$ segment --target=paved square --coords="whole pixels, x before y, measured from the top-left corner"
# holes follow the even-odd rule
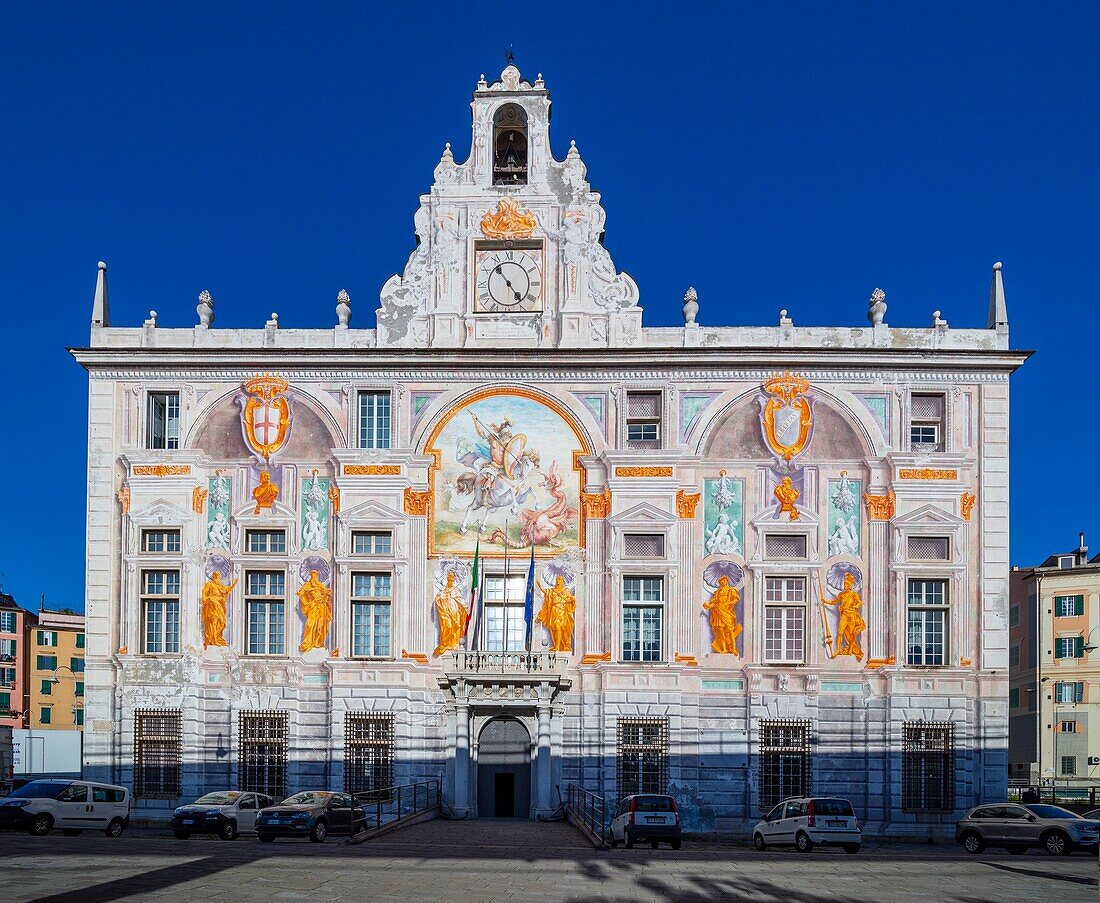
[[[354,846],[334,839],[322,845],[287,840],[265,845],[246,835],[233,843],[196,837],[184,842],[155,832],[132,832],[113,842],[100,835],[32,837],[7,831],[0,836],[0,885],[4,901],[216,900],[271,903],[284,900],[461,901],[569,901],[593,903],[646,900],[686,903],[715,900],[788,901],[920,901],[958,903],[1097,900],[1097,859],[1083,854],[1056,858],[1038,853],[1016,856],[994,851],[973,858],[952,845],[869,845],[858,856],[821,848],[806,856],[784,851],[755,852],[750,846],[686,843],[681,851],[640,849],[596,851],[566,824],[487,820],[460,822],[436,820]]]

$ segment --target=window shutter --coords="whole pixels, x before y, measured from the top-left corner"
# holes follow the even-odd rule
[[[1080,616],[1084,614],[1084,595],[1076,595],[1074,598],[1074,613],[1076,616]]]
[[[1084,656],[1084,652],[1083,648],[1084,644],[1084,638],[1079,636],[1074,638],[1074,648],[1073,657],[1080,658]]]
[[[1075,687],[1075,702],[1082,702],[1084,694],[1084,682],[1076,682]]]

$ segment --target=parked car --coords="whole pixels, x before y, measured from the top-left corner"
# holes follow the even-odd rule
[[[1087,849],[1095,854],[1100,843],[1100,830],[1096,821],[1081,817],[1070,811],[1057,806],[1039,803],[1017,804],[1009,803],[974,807],[956,824],[956,839],[969,853],[979,854],[987,847],[1004,848],[1015,854],[1025,853],[1029,848],[1041,848],[1051,855],[1066,855],[1077,849]]]
[[[1096,809],[1090,810],[1082,814],[1082,817],[1088,819],[1096,821],[1100,821],[1100,808]]]
[[[74,836],[86,829],[102,830],[110,837],[118,837],[129,824],[130,793],[126,788],[97,782],[46,779],[29,782],[0,801],[0,827],[23,827],[33,835],[44,836],[53,828],[60,828],[66,836]]]
[[[255,830],[260,842],[272,842],[277,836],[296,837],[308,837],[313,842],[322,843],[329,834],[354,835],[365,829],[367,816],[364,808],[348,794],[329,791],[305,791],[293,795],[276,805],[266,807],[258,813],[255,823]]]
[[[241,831],[249,832],[253,830],[259,810],[272,805],[274,801],[271,797],[261,794],[237,791],[219,791],[206,794],[192,804],[175,809],[171,824],[173,832],[178,839],[185,839],[194,833],[214,833],[224,840],[234,840]]]
[[[848,800],[839,798],[792,798],[779,803],[753,828],[753,841],[756,849],[762,851],[771,846],[794,846],[799,852],[809,852],[817,845],[839,845],[849,854],[859,853],[862,843],[861,827]]]
[[[657,794],[635,794],[626,797],[621,801],[618,813],[611,823],[610,832],[610,846],[616,846],[622,840],[627,848],[632,848],[636,842],[649,842],[652,848],[656,849],[662,841],[669,843],[674,850],[680,849],[682,841],[680,820],[675,800],[672,796]]]

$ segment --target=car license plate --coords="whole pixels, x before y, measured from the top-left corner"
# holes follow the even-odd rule
[[[659,816],[655,817],[651,816],[645,818],[646,824],[664,824],[664,818]]]
[[[291,819],[273,819],[271,823],[281,825],[286,825],[291,823]]]
[[[846,826],[844,820],[829,820],[826,824],[830,827],[837,827],[842,828]]]
[[[193,824],[195,820],[189,819],[183,819],[181,824],[189,825]]]

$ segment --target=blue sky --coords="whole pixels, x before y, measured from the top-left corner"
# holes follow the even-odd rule
[[[462,159],[469,145],[469,98],[479,73],[498,74],[510,43],[525,75],[543,71],[555,105],[550,138],[559,158],[575,137],[608,213],[606,243],[619,266],[637,278],[648,325],[678,324],[683,290],[698,287],[702,323],[773,323],[782,307],[800,324],[865,324],[866,299],[875,285],[886,289],[892,325],[927,325],[936,308],[956,327],[984,325],[991,263],[1003,259],[1014,347],[1040,350],[1013,380],[1012,561],[1025,565],[1073,545],[1083,529],[1100,551],[1099,493],[1094,465],[1100,422],[1093,414],[1098,330],[1094,275],[1100,203],[1097,48],[1100,7],[1094,4],[973,3],[713,4],[201,4],[39,3],[6,6],[0,40],[4,71],[0,105],[0,268],[6,297],[0,379],[8,391],[0,419],[6,517],[0,519],[2,585],[25,605],[82,606],[86,377],[63,349],[86,342],[97,259],[109,262],[113,322],[135,326],[155,307],[163,325],[192,325],[197,292],[213,292],[219,326],[260,326],[273,309],[284,326],[330,326],[336,291],[349,289],[358,326],[371,326],[379,287],[412,250],[412,214],[447,140]]]

